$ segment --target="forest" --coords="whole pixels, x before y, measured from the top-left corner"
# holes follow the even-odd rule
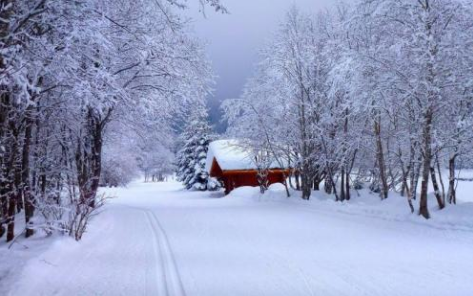
[[[105,199],[98,191],[99,185],[123,185],[136,176],[137,166],[146,172],[155,167],[168,175],[171,169],[172,139],[174,128],[189,106],[202,105],[213,82],[213,74],[200,41],[189,34],[188,21],[181,17],[179,11],[187,8],[185,1],[123,0],[86,0],[74,1],[52,0],[4,0],[0,5],[0,235],[10,241],[15,238],[15,217],[21,214],[26,224],[25,235],[29,238],[38,228],[47,232],[61,231],[80,240],[88,220]],[[226,12],[217,0],[200,0],[201,7]]]
[[[458,171],[472,166],[473,107],[472,78],[473,21],[471,1],[425,0],[420,1],[364,0],[354,4],[346,2],[314,15],[304,13],[294,6],[289,12],[270,42],[260,52],[260,61],[241,98],[224,101],[223,107],[229,124],[228,134],[244,140],[259,159],[263,171],[269,155],[287,162],[293,168],[295,181],[292,186],[302,191],[302,199],[310,199],[313,190],[319,190],[320,185],[338,201],[350,200],[352,189],[369,182],[369,188],[384,200],[394,191],[406,197],[406,205],[426,218],[430,217],[427,203],[429,186],[433,187],[436,201],[440,209],[456,202]]]

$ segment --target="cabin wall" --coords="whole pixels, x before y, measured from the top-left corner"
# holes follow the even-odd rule
[[[222,178],[221,178],[224,184],[225,188],[226,195],[236,188],[240,187],[249,186],[256,187],[254,186],[259,186],[257,178],[257,171],[249,171],[251,172],[239,173],[224,173]],[[268,176],[268,181],[269,185],[276,183],[285,183],[285,174],[281,172],[270,172]]]

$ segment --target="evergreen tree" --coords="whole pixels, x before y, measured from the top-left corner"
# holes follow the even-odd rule
[[[191,114],[181,137],[182,139],[183,146],[178,155],[178,178],[188,190],[197,190],[204,191],[208,190],[213,191],[221,187],[217,180],[211,178],[205,169],[206,160],[209,143],[212,141],[212,130],[208,122],[208,114],[206,109],[203,107],[194,110]]]

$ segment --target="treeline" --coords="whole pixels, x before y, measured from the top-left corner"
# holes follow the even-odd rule
[[[437,0],[363,0],[356,3],[340,3],[330,10],[314,15],[305,14],[293,7],[269,44],[261,51],[261,60],[241,99],[228,101],[223,104],[230,126],[230,133],[245,139],[258,151],[262,149],[288,162],[293,169],[304,199],[309,199],[312,189],[318,189],[323,180],[326,192],[334,194],[336,200],[349,200],[352,188],[369,180],[371,190],[377,192],[385,200],[393,190],[405,195],[413,212],[416,207],[413,200],[419,199],[418,213],[426,218],[430,217],[427,202],[428,186],[433,186],[437,203],[441,210],[448,203],[456,203],[456,168],[472,159],[473,113],[472,73],[473,59],[473,6],[471,1]],[[448,176],[442,176],[443,168],[448,168]]]
[[[100,183],[118,183],[116,171],[122,169],[122,175],[129,176],[132,164],[145,169],[156,150],[169,152],[171,123],[190,102],[203,100],[213,79],[210,68],[203,56],[201,45],[188,34],[187,20],[181,18],[175,10],[186,7],[182,1],[126,0],[3,0],[0,6],[0,237],[5,235],[8,242],[15,238],[15,221],[24,215],[27,238],[38,228],[48,233],[59,230],[80,239],[91,215],[102,202],[102,197],[97,194]],[[223,9],[217,0],[201,0],[202,6],[206,3],[218,10]]]

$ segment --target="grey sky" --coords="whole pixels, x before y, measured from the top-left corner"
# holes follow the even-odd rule
[[[212,11],[207,7],[205,19],[195,6],[187,12],[194,20],[194,25],[197,36],[208,43],[208,56],[211,60],[217,77],[217,83],[214,96],[211,100],[213,121],[218,120],[216,112],[221,101],[225,99],[239,97],[246,81],[252,74],[253,67],[258,59],[258,51],[277,28],[279,22],[284,19],[285,14],[292,4],[296,4],[302,10],[308,12],[315,12],[326,7],[331,3],[335,0],[222,0],[231,13],[224,15]]]

